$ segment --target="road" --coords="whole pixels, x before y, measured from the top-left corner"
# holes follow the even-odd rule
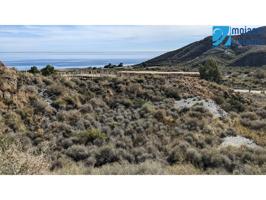
[[[265,94],[265,91],[261,90],[254,90],[240,89],[234,89],[234,92],[244,93],[259,94]]]

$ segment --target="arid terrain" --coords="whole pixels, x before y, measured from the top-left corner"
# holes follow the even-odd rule
[[[58,74],[47,76],[39,74],[23,73],[1,65],[0,73],[0,174],[266,174],[266,96],[262,94],[238,93],[233,90],[235,82],[230,79],[220,84],[195,77],[183,76],[166,76],[158,74],[152,75],[148,74],[113,77],[93,77],[85,79],[78,77],[64,77]],[[265,77],[261,77],[260,81],[265,81]],[[235,78],[241,79],[239,73]]]

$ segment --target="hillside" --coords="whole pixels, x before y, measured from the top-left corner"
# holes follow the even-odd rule
[[[0,74],[0,166],[0,174],[240,174],[266,174],[265,146],[266,142],[265,134],[266,128],[265,116],[266,110],[265,100],[262,99],[260,104],[254,99],[235,93],[227,87],[222,86],[193,77],[171,77],[167,78],[159,76],[140,76],[109,78],[97,78],[86,80],[62,78],[56,75],[48,77],[37,75],[26,74],[3,67]]]
[[[222,46],[214,48],[212,46],[212,38],[208,37],[204,39],[190,44],[184,47],[164,54],[147,61],[136,66],[145,66],[149,67],[154,66],[197,66],[203,63],[210,58],[215,59],[219,63],[226,66],[254,66],[258,67],[261,66],[266,65],[266,27],[260,27],[248,33],[244,34],[240,36],[233,36],[232,45],[229,49]],[[240,40],[244,43],[250,43],[251,41],[256,42],[261,44],[259,45],[254,45],[242,46],[237,43],[238,40]]]
[[[0,68],[5,67],[4,62],[3,64],[0,60]]]

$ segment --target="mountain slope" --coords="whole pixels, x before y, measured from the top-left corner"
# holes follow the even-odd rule
[[[212,37],[207,37],[204,39],[190,44],[186,46],[176,50],[166,53],[147,61],[140,64],[137,66],[144,66],[148,67],[153,66],[179,66],[181,65],[196,66],[203,63],[210,58],[215,59],[219,63],[224,65],[235,66],[261,66],[266,65],[266,27],[260,27],[249,32],[241,35],[232,37],[232,45],[229,49],[223,46],[217,47],[212,47]],[[252,45],[240,45],[243,44],[249,44],[252,43]],[[238,44],[240,40],[242,43]],[[260,45],[253,45],[258,44]]]

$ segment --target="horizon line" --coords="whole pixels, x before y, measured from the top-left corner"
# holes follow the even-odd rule
[[[127,50],[123,50],[119,51],[0,51],[0,53],[121,53],[125,52],[125,53],[129,52],[127,53],[138,52],[157,52],[172,51],[170,50],[146,50],[148,51],[144,50],[131,50],[133,51]]]

